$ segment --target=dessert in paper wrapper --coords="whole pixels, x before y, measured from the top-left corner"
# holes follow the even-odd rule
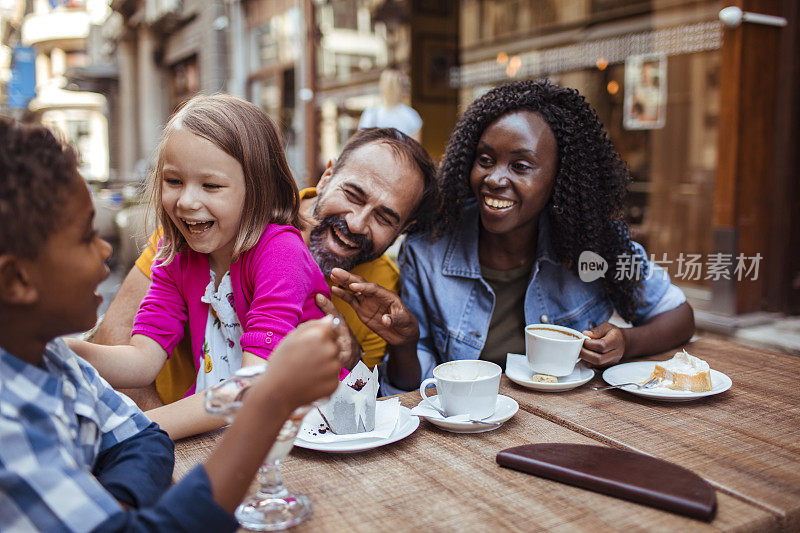
[[[371,372],[363,362],[359,362],[350,373],[339,385],[337,389],[326,404],[318,409],[334,434],[351,434],[372,431],[375,426],[376,399],[379,386],[377,368]]]

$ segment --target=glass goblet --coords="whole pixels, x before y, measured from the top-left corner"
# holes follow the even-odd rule
[[[281,464],[292,448],[303,419],[312,406],[303,406],[296,409],[284,423],[257,474],[259,488],[238,506],[234,514],[239,523],[245,528],[258,531],[272,531],[286,529],[303,521],[311,514],[311,500],[305,495],[291,492],[283,485],[281,477]],[[230,424],[243,403],[242,399],[246,391],[259,376],[265,371],[266,365],[257,365],[242,368],[230,378],[210,388],[206,393],[206,409],[211,415],[223,417]]]

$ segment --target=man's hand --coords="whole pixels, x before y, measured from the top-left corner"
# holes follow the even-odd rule
[[[377,284],[367,282],[361,277],[350,273],[342,269],[334,268],[329,278],[338,286],[331,287],[332,293],[352,306],[363,323],[386,341],[388,345],[406,345],[411,343],[416,344],[419,337],[419,327],[416,317],[410,313],[397,294]]]
[[[607,366],[617,362],[622,359],[626,349],[627,343],[625,335],[621,328],[615,326],[608,322],[604,322],[590,330],[583,331],[590,339],[585,340],[579,357],[593,366]]]
[[[321,294],[317,294],[315,300],[318,307],[325,314],[330,315],[340,320],[339,341],[340,351],[339,355],[342,365],[350,371],[361,360],[363,351],[361,346],[353,334],[343,317],[330,300]]]

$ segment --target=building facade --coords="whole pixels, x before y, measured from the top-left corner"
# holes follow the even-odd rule
[[[13,113],[19,118],[41,122],[61,132],[78,152],[81,173],[88,181],[105,182],[109,176],[109,164],[107,102],[101,94],[80,89],[69,82],[67,75],[69,69],[89,64],[87,47],[91,26],[106,19],[110,10],[105,0],[66,0],[60,1],[34,0],[30,2],[7,2],[12,15],[5,20],[4,41],[13,40],[11,50],[17,60],[21,60],[20,52],[30,53],[34,62],[35,86],[32,99],[23,99],[23,109],[15,102],[13,91],[7,92],[14,80],[6,79],[6,104],[15,109]],[[18,32],[16,28],[15,20],[19,20]]]
[[[119,22],[110,25],[106,32],[106,45],[113,48],[116,61],[117,81],[107,92],[113,93],[115,124],[111,133],[113,145],[118,152],[117,173],[121,181],[135,181],[143,178],[152,163],[154,154],[163,126],[171,113],[190,97],[200,91],[211,93],[226,90],[228,73],[227,20],[223,1],[115,0],[110,3]]]
[[[115,57],[111,68],[66,68],[96,82],[91,89],[106,95],[112,174],[122,180],[140,180],[150,165],[162,126],[171,112],[194,93],[225,91],[257,103],[275,120],[283,135],[288,159],[300,187],[315,183],[328,159],[336,157],[366,108],[379,102],[378,78],[386,68],[395,68],[408,77],[404,100],[422,115],[422,144],[438,160],[461,110],[485,90],[510,80],[543,77],[579,89],[596,109],[633,176],[626,212],[634,236],[688,293],[701,315],[738,316],[766,310],[800,313],[800,188],[793,177],[798,151],[790,145],[800,122],[798,67],[798,3],[782,0],[117,0],[110,2],[114,13],[100,25],[101,45]],[[787,26],[769,27],[748,23],[727,29],[719,22],[719,11],[732,3],[747,11],[783,16]],[[78,59],[56,38],[33,45],[49,59],[47,75]]]

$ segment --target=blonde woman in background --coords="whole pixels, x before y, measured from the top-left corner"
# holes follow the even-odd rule
[[[387,69],[381,74],[379,84],[381,96],[381,104],[366,109],[362,114],[359,124],[359,129],[374,127],[385,128],[395,128],[418,141],[421,141],[421,134],[422,120],[415,110],[401,102],[403,95],[403,74],[393,69]]]

